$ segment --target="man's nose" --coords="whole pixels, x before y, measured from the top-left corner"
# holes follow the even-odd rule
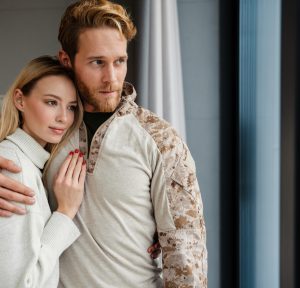
[[[117,77],[116,79],[116,68],[112,65],[108,65],[104,68],[106,69],[102,72],[104,72],[103,79],[104,82],[108,82],[110,83],[116,81]]]

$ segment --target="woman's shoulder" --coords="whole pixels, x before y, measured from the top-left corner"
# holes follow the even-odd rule
[[[19,147],[15,145],[15,144],[8,140],[2,140],[4,141],[0,142],[0,156],[12,161],[16,161],[19,162],[14,164],[21,164],[20,161],[20,156],[22,152],[19,148]]]
[[[6,140],[3,140],[0,144],[0,157],[2,157],[6,159],[14,162],[17,166],[22,167],[24,166],[22,159],[22,152],[15,144],[10,141]],[[12,173],[8,171],[2,169],[1,173],[21,182],[23,182],[22,171],[19,173]]]
[[[41,202],[39,201],[45,202],[45,199],[40,199],[39,195],[45,194],[45,189],[41,177],[41,172],[27,156],[23,152],[19,146],[8,140],[3,140],[5,141],[0,142],[0,157],[2,157],[12,161],[21,168],[21,171],[17,173],[13,173],[7,170],[3,169],[0,173],[25,185],[31,188],[35,192],[36,196],[36,202]],[[42,205],[38,204],[36,205],[30,206],[27,208],[31,210],[33,209],[36,211],[40,211],[39,207]],[[44,193],[38,193],[42,191]]]
[[[36,170],[36,169],[34,165],[31,160],[27,157],[18,145],[9,140],[3,140],[0,144],[0,157],[2,157],[6,159],[14,162],[14,164],[15,164],[21,168],[21,172],[17,173],[12,173],[8,171],[4,170],[1,171],[2,174],[4,174],[9,177],[19,181],[19,182],[24,183],[24,176],[28,177],[28,173],[33,174],[37,174],[33,172]],[[26,175],[23,174],[25,173]]]

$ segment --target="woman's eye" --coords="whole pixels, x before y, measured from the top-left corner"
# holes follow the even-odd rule
[[[50,106],[55,106],[57,103],[58,102],[53,100],[49,100],[45,102]]]
[[[67,108],[71,111],[75,111],[77,107],[76,105],[72,105]]]

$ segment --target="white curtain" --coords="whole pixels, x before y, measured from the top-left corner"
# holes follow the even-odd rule
[[[142,0],[139,23],[139,58],[137,86],[140,104],[154,112],[172,124],[182,137],[186,139],[184,101],[181,61],[179,30],[177,4],[177,0]]]

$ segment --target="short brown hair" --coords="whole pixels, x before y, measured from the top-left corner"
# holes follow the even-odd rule
[[[62,45],[62,49],[66,52],[73,62],[75,56],[78,51],[78,40],[80,32],[87,28],[110,27],[119,30],[122,35],[129,41],[135,37],[136,33],[136,28],[126,10],[121,5],[105,0],[82,0],[68,6],[61,20],[59,31],[58,39]]]

